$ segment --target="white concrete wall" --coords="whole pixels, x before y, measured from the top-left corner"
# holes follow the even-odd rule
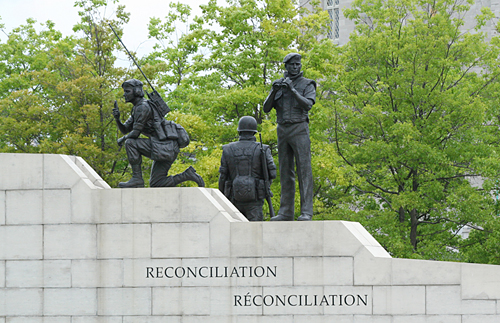
[[[57,155],[0,154],[0,323],[154,323],[165,322],[192,323],[205,322],[280,323],[376,323],[380,322],[405,323],[436,322],[453,323],[500,322],[500,266],[399,259],[393,259],[359,223],[338,221],[286,222],[248,222],[218,190],[201,188],[110,189],[81,158]]]

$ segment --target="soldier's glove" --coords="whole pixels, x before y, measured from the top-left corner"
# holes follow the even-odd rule
[[[119,138],[117,141],[118,146],[122,146],[127,138],[127,136],[122,136],[124,137]]]
[[[116,99],[114,103],[114,109],[113,107],[112,113],[115,119],[119,120],[120,118],[120,113]]]
[[[286,77],[284,81],[283,79],[282,85],[284,88],[288,88],[292,89],[294,88],[293,85],[293,81],[289,78],[287,76],[287,79]]]

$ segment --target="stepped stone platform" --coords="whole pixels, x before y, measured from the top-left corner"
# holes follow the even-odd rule
[[[205,188],[167,188],[111,189],[83,159],[75,156],[31,154],[0,154],[0,323],[171,323],[331,323],[424,323],[500,323],[500,266],[402,259],[393,259],[359,223],[340,221],[284,222],[248,222],[218,190]]]

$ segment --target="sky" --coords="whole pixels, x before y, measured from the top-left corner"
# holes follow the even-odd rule
[[[3,31],[0,31],[0,42],[4,42],[7,38],[5,33],[9,33],[12,29],[25,23],[27,18],[34,18],[39,24],[48,20],[55,22],[55,29],[61,31],[64,35],[68,36],[73,34],[72,29],[73,25],[80,21],[78,14],[78,8],[73,7],[75,0],[0,0],[0,23],[5,25]],[[119,4],[125,5],[125,11],[131,14],[129,23],[124,28],[124,33],[122,40],[130,51],[137,52],[139,57],[143,56],[151,51],[154,42],[148,39],[147,25],[150,17],[164,18],[168,14],[170,0],[119,0]],[[191,6],[193,15],[201,15],[201,10],[198,5],[207,4],[209,0],[175,0],[175,2],[179,2],[187,4]],[[128,65],[128,58],[124,55],[119,55],[118,59],[122,61],[124,65]],[[110,6],[106,13],[106,17],[112,17],[114,6]]]

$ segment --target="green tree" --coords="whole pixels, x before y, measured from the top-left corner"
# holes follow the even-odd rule
[[[461,4],[449,0],[429,1],[402,0],[374,1],[356,0],[350,9],[345,11],[346,17],[356,22],[356,28],[348,44],[339,49],[339,70],[331,75],[334,111],[330,114],[332,138],[339,154],[345,162],[345,174],[349,185],[339,185],[338,189],[347,193],[337,207],[337,215],[359,221],[367,226],[393,255],[400,257],[421,257],[429,259],[466,259],[468,245],[462,242],[457,232],[466,225],[473,225],[483,236],[485,223],[496,221],[490,189],[498,177],[497,130],[498,121],[493,116],[486,93],[497,89],[499,45],[497,37],[487,42],[480,29],[492,15],[486,8],[477,19],[476,29],[471,32],[463,32],[463,17],[472,2]],[[486,180],[479,188],[471,183],[481,178]]]
[[[41,25],[42,31],[38,32],[35,19],[28,19],[26,24],[19,26],[9,33],[5,43],[0,44],[0,139],[0,149],[5,152],[21,152],[30,153],[39,152],[39,145],[50,136],[50,106],[45,104],[43,97],[44,89],[38,81],[37,75],[44,70],[51,60],[53,51],[64,50],[65,43],[72,43],[72,38],[63,38],[60,32],[54,29],[54,24],[49,21]]]
[[[81,22],[74,26],[74,31],[80,35],[63,38],[50,21],[44,24],[46,28],[38,33],[34,20],[28,19],[27,24],[15,29],[9,36],[6,44],[2,44],[0,65],[3,72],[0,87],[0,112],[3,116],[0,129],[3,133],[0,147],[3,151],[16,152],[58,153],[81,156],[106,180],[113,185],[121,176],[110,172],[113,162],[117,157],[118,148],[116,144],[117,132],[111,112],[114,100],[121,94],[117,86],[125,78],[126,70],[114,66],[115,58],[113,51],[118,49],[118,44],[108,24],[112,24],[121,33],[121,26],[129,20],[123,6],[118,6],[114,20],[101,15],[109,1],[95,0],[82,0],[75,3],[80,9]],[[125,168],[127,163],[122,153],[119,168]]]

